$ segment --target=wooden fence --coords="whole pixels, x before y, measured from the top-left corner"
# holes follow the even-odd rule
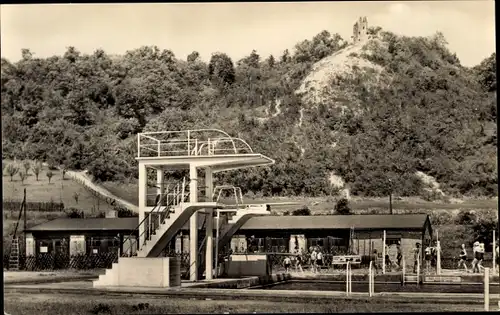
[[[35,211],[46,212],[60,212],[64,211],[64,203],[48,202],[26,202],[26,211],[29,212]],[[22,201],[3,201],[3,211],[19,211]]]

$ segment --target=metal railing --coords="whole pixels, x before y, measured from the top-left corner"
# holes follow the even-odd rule
[[[128,240],[131,247],[133,245],[132,238],[137,234],[141,227],[147,223],[145,222],[151,222],[153,213],[158,214],[158,222],[159,224],[157,228],[162,224],[171,212],[171,208],[180,204],[184,202],[185,192],[186,188],[189,184],[190,180],[186,181],[184,177],[182,181],[173,186],[171,190],[161,196],[161,197],[153,208],[146,214],[144,218],[130,234],[127,238],[122,241],[125,245]],[[151,224],[148,224],[148,227],[143,229],[145,230],[142,233],[138,235],[138,239],[137,241],[140,246],[138,246],[137,251],[140,251],[147,241],[150,240],[152,235],[151,230]],[[168,198],[168,196],[172,196],[171,197],[166,205],[162,205],[164,198]],[[133,253],[132,249],[130,249],[130,253]],[[125,248],[123,252],[126,252]],[[160,210],[163,208],[163,211]]]
[[[247,142],[240,138],[230,136],[226,132],[216,129],[194,129],[196,130],[176,131],[146,132],[138,134],[138,157],[157,157],[180,156],[206,156],[236,154],[252,154],[253,150]]]

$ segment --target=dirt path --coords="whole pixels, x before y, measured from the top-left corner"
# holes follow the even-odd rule
[[[72,179],[78,182],[83,185],[88,187],[103,196],[114,200],[121,205],[132,211],[137,212],[139,211],[138,207],[125,200],[118,197],[114,195],[106,189],[92,182],[92,180],[87,176],[86,171],[79,172],[71,171],[67,171],[66,174]]]

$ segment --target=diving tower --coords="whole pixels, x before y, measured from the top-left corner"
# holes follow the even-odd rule
[[[213,274],[213,251],[214,209],[223,209],[229,206],[213,201],[213,175],[220,172],[274,164],[274,160],[262,154],[255,153],[247,142],[239,138],[232,137],[224,131],[213,129],[195,129],[197,130],[146,132],[138,134],[137,148],[138,152],[137,158],[139,171],[139,221],[138,232],[139,236],[137,253],[137,257],[156,257],[160,255],[162,250],[188,220],[190,221],[190,280],[198,281],[198,212],[202,210],[207,214],[206,229],[206,248],[205,267],[206,279],[211,279]],[[166,172],[189,170],[189,178],[172,186],[166,181]],[[156,173],[156,183],[152,185],[148,181],[148,176],[151,172]],[[204,172],[204,185],[199,182],[199,171]],[[150,186],[155,187],[152,194],[147,190]]]

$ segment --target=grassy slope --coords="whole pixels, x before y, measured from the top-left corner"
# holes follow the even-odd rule
[[[66,209],[72,207],[84,211],[87,215],[91,215],[93,208],[97,209],[97,199],[80,184],[68,178],[62,181],[62,174],[58,171],[53,171],[54,176],[52,176],[50,185],[46,174],[48,169],[44,166],[39,176],[39,181],[36,181],[36,177],[30,169],[29,175],[22,184],[18,174],[14,175],[14,180],[11,182],[10,176],[6,175],[6,171],[4,171],[3,180],[3,200],[7,201],[11,200],[22,201],[24,187],[27,191],[27,201],[30,202],[59,202],[62,200]],[[27,212],[27,228],[61,217],[66,217],[65,212],[42,212],[35,211],[31,212]],[[13,232],[19,215],[18,209],[3,209],[3,216],[4,222],[3,226],[4,246],[6,241],[10,242],[10,236]],[[112,208],[102,201],[99,201],[99,211],[105,211]],[[76,191],[79,195],[78,204],[73,196]],[[23,222],[20,221],[19,231],[23,231]],[[4,163],[9,163],[12,161],[5,161]]]

